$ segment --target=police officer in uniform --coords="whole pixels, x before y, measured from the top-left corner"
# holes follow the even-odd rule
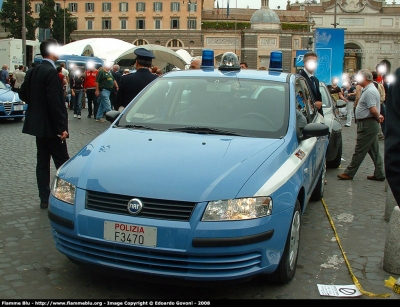
[[[153,74],[150,70],[152,63],[152,59],[156,57],[152,53],[144,48],[138,48],[133,51],[136,56],[135,62],[136,72],[124,75],[121,78],[119,89],[117,97],[117,102],[118,110],[122,111],[132,100],[140,92],[150,83],[154,80],[158,78],[158,76]]]

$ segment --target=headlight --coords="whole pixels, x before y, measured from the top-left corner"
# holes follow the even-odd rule
[[[66,202],[70,204],[74,204],[76,186],[75,186],[56,176],[55,177],[52,186],[51,192],[54,197],[62,201]]]
[[[242,220],[258,218],[266,216],[271,215],[272,211],[272,199],[269,197],[255,197],[249,198],[234,199],[213,201],[209,202],[203,215],[202,221],[212,221],[235,220]]]

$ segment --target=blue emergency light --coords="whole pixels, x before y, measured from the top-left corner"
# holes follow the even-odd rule
[[[214,68],[214,51],[210,49],[204,49],[202,52],[202,59],[201,68]]]
[[[280,51],[272,51],[270,54],[270,60],[269,71],[277,71],[282,72],[283,70],[283,59],[282,52]]]

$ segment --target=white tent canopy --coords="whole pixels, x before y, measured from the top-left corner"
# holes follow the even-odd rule
[[[180,49],[175,52],[180,56],[186,61],[186,65],[189,66],[190,66],[191,60],[192,62],[193,57],[188,51],[183,49]]]
[[[182,57],[186,62],[186,64],[190,64],[191,61],[193,57],[187,50],[183,49],[180,49],[175,52]]]
[[[128,66],[133,63],[136,57],[134,50],[138,48],[144,48],[152,52],[155,57],[152,61],[153,65],[159,67],[157,68],[163,69],[169,64],[173,65],[181,69],[185,69],[186,61],[178,54],[174,51],[168,48],[158,45],[152,44],[140,45],[142,46],[132,47],[131,49],[127,50],[123,53],[117,58],[116,57],[115,63],[120,63],[121,61],[127,63],[131,63]]]
[[[119,55],[130,49],[136,45],[117,39],[111,38],[90,38],[76,41],[65,45],[60,48],[61,54],[70,55],[78,55],[95,56],[105,60],[113,62]]]

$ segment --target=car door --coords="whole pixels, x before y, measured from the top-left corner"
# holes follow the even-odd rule
[[[317,137],[311,138],[315,143],[313,144],[306,162],[307,168],[305,172],[307,171],[308,180],[307,194],[309,198],[319,178],[320,173],[324,169],[325,159],[325,155],[327,144],[327,136],[323,136],[321,137]],[[318,112],[316,107],[315,102],[307,83],[305,79],[301,77],[296,81],[302,89],[304,96],[305,103],[305,107],[303,111],[305,113],[308,123],[319,123],[323,124],[324,119],[322,115]],[[313,142],[308,140],[304,140],[308,142]]]

